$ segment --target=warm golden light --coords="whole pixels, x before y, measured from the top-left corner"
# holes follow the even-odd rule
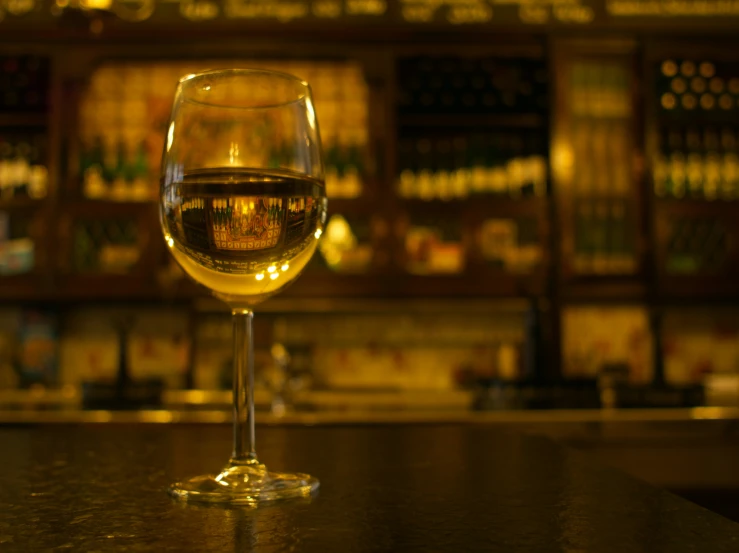
[[[264,274],[263,272],[255,275],[256,280],[259,281],[263,280],[265,275]]]
[[[112,0],[83,0],[82,5],[87,9],[109,10],[112,4]]]
[[[274,272],[270,274],[270,278],[273,280],[277,279],[279,277],[279,273],[275,272]]]
[[[321,230],[320,228],[315,231],[314,236],[317,239],[319,239],[322,233],[322,228]]]
[[[229,159],[231,164],[233,165],[237,160],[239,156],[239,147],[238,143],[233,142],[230,144],[229,153]]]
[[[267,270],[270,273],[274,273],[276,271],[276,267],[273,265],[268,267]]]
[[[310,98],[306,98],[306,112],[308,123],[311,129],[316,129],[316,121],[315,112]]]
[[[289,268],[289,264],[286,263],[282,265],[281,270],[282,272],[286,272]]]
[[[169,152],[173,143],[174,131],[175,127],[175,123],[173,120],[170,124],[167,135],[167,145],[166,149],[168,153]]]

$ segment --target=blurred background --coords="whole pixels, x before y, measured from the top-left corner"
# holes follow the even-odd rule
[[[684,421],[699,419],[735,420],[739,403],[739,8],[721,1],[607,0],[538,1],[322,0],[8,0],[0,3],[0,421],[105,420],[184,420],[229,421],[231,394],[231,330],[228,311],[185,277],[164,248],[156,209],[160,158],[176,80],[206,67],[264,67],[293,73],[312,83],[324,146],[330,218],[318,253],[297,283],[256,310],[257,406],[266,421],[303,413],[330,414],[332,421],[458,419],[474,411],[525,422],[565,421],[572,441],[593,439],[586,423],[606,420],[677,421],[672,437],[721,441],[727,426],[695,427]],[[725,486],[734,465],[715,463],[693,484]],[[686,481],[644,463],[641,474],[677,489]],[[662,454],[687,459],[708,443],[676,454],[674,442]],[[653,446],[656,436],[639,431]]]

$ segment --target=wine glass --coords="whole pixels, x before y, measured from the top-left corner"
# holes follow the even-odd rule
[[[327,205],[318,126],[309,84],[292,75],[267,70],[228,69],[208,71],[183,77],[177,87],[163,153],[160,195],[160,221],[167,246],[186,273],[231,307],[234,333],[233,426],[233,452],[227,466],[217,475],[199,476],[173,484],[169,490],[173,497],[191,501],[253,504],[282,498],[307,496],[318,487],[318,480],[308,475],[269,472],[258,460],[255,450],[253,383],[253,307],[281,290],[298,277],[315,251],[325,223]]]

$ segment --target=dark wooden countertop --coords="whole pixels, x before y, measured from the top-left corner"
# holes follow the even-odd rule
[[[309,502],[281,503],[255,509],[194,506],[174,503],[163,490],[174,479],[220,468],[230,450],[230,429],[224,425],[68,425],[7,427],[0,429],[0,551],[14,551],[290,552],[569,552],[628,553],[735,552],[739,550],[739,525],[616,471],[590,463],[584,457],[541,438],[512,434],[484,425],[434,425],[322,426],[318,427],[283,426],[258,428],[260,458],[275,470],[305,470],[321,478],[321,492]]]

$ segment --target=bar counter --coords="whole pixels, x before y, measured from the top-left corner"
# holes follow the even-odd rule
[[[585,424],[606,423],[638,423],[722,421],[733,427],[733,423],[739,419],[739,407],[695,407],[674,409],[571,409],[476,411],[457,409],[391,409],[377,410],[367,409],[343,410],[293,411],[278,415],[263,411],[256,413],[257,423],[271,425],[296,424],[313,425],[332,424],[423,423],[509,424],[538,424],[561,423]],[[223,424],[232,422],[232,411],[223,409],[84,410],[76,409],[0,409],[0,424],[77,423],[144,423],[148,424],[193,423]]]
[[[733,552],[739,550],[739,525],[657,488],[595,463],[544,438],[511,433],[485,425],[456,424],[333,426],[261,426],[257,435],[260,458],[275,470],[305,470],[321,479],[320,492],[310,500],[272,504],[257,508],[228,508],[179,504],[167,497],[165,487],[175,479],[221,468],[230,450],[230,429],[224,425],[59,425],[1,427],[0,448],[3,460],[0,476],[0,548],[4,551],[173,551],[426,552],[496,551],[515,552]]]

